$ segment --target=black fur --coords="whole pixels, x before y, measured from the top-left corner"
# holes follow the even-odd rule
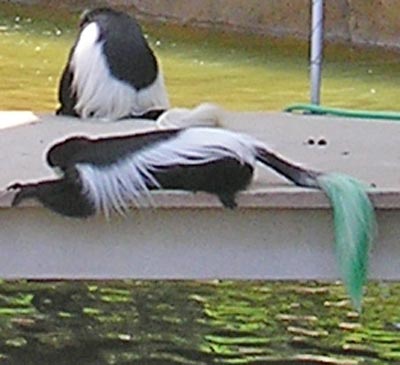
[[[47,153],[46,159],[50,167],[58,167],[65,171],[78,163],[88,163],[100,166],[107,166],[136,152],[155,143],[165,141],[176,136],[181,130],[160,130],[156,131],[138,133],[131,135],[108,138],[110,137],[93,139],[85,137],[75,137],[69,138],[52,146]]]
[[[103,51],[111,73],[117,79],[123,81],[129,84],[137,90],[140,90],[149,86],[156,80],[159,71],[157,61],[153,52],[143,35],[141,28],[134,18],[125,13],[108,8],[98,8],[83,14],[80,26],[82,31],[89,23],[96,22],[100,29],[100,37],[99,41],[104,41]],[[77,101],[76,96],[72,87],[73,73],[70,64],[75,47],[79,39],[79,34],[77,39],[70,52],[67,64],[64,69],[60,81],[58,95],[60,106],[55,114],[80,117],[74,109]],[[155,120],[165,110],[157,110],[153,111],[147,111],[140,115],[131,116],[129,115],[122,117],[127,118],[134,117]]]
[[[72,87],[73,78],[73,74],[70,68],[70,61],[74,48],[74,46],[70,53],[69,58],[67,64],[64,68],[61,78],[58,91],[58,99],[60,103],[60,107],[57,109],[56,114],[59,115],[64,115],[76,117],[80,117],[74,109],[77,102],[76,94]]]
[[[270,167],[285,177],[290,181],[293,181],[296,185],[306,187],[314,187],[318,188],[318,185],[316,181],[317,177],[322,174],[320,172],[303,168],[295,164],[291,163],[278,155],[264,148],[257,148],[257,159],[265,165]]]
[[[163,189],[185,190],[194,192],[201,191],[216,195],[224,206],[232,209],[236,207],[235,197],[238,192],[246,189],[250,183],[253,175],[253,167],[247,164],[242,164],[234,158],[224,158],[212,162],[196,165],[177,165],[162,169],[154,173],[155,178],[159,183]]]
[[[64,177],[59,179],[41,181],[37,183],[20,184],[20,183],[13,184],[8,187],[8,190],[19,190],[12,201],[12,206],[17,206],[22,201],[26,199],[36,199],[47,208],[55,212],[65,216],[79,218],[86,218],[95,214],[95,210],[92,204],[86,199],[82,193],[82,188],[76,171],[71,170],[66,173]]]
[[[155,109],[146,112],[140,115],[129,115],[120,119],[145,119],[152,120],[156,121],[161,115],[167,111],[168,110],[162,109]]]

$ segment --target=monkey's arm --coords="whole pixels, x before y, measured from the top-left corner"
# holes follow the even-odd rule
[[[57,115],[65,115],[77,117],[80,116],[76,112],[74,108],[76,104],[76,97],[75,93],[72,88],[73,74],[71,71],[68,63],[65,67],[62,74],[59,86],[58,94],[58,98],[61,105],[56,112]]]
[[[66,178],[60,178],[62,179],[49,180],[45,180],[33,183],[15,183],[7,187],[8,190],[17,190],[16,194],[12,202],[12,206],[17,206],[23,201],[27,199],[35,199],[48,208],[55,212],[65,216],[80,218],[85,218],[94,215],[95,211],[93,206],[82,193],[80,184],[76,181]]]

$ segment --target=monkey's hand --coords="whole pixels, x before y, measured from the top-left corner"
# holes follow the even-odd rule
[[[22,201],[26,199],[35,198],[37,194],[37,184],[33,183],[25,183],[27,184],[17,182],[17,183],[10,184],[7,188],[7,191],[17,191],[15,195],[11,204],[12,207],[18,206]]]

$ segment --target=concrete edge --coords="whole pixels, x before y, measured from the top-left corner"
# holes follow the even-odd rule
[[[269,188],[246,191],[238,194],[237,201],[239,207],[244,208],[267,209],[329,209],[331,206],[329,201],[323,192],[312,189],[301,188],[297,187],[273,187]],[[204,193],[194,193],[179,191],[159,191],[150,193],[154,203],[147,208],[178,209],[195,209],[222,208],[221,204],[217,198],[210,194]],[[385,210],[400,209],[400,191],[389,189],[371,189],[368,194],[375,208]],[[0,209],[9,209],[14,196],[16,192],[0,191]],[[41,207],[39,203],[33,200],[22,202],[18,208],[31,207]]]

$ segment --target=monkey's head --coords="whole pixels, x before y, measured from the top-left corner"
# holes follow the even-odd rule
[[[87,25],[92,22],[106,22],[108,17],[109,18],[115,18],[121,16],[125,16],[123,13],[113,9],[105,7],[99,7],[101,8],[89,9],[84,10],[80,17],[80,21],[79,23],[80,29],[82,29]]]

